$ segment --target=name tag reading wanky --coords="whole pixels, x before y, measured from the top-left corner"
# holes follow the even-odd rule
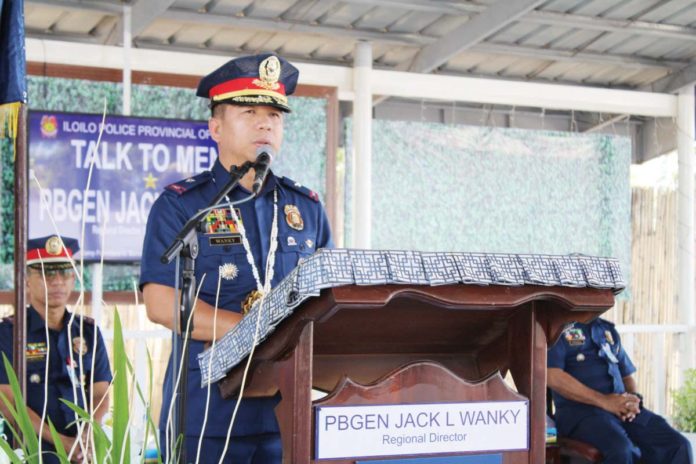
[[[528,401],[491,401],[483,402],[358,406],[330,406],[316,407],[315,415],[316,435],[315,459],[428,454],[485,451],[527,450],[529,445]]]

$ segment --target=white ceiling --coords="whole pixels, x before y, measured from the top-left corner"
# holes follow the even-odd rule
[[[356,41],[367,40],[373,44],[374,68],[537,82],[568,83],[609,88],[636,89],[669,92],[696,81],[696,0],[485,0],[475,1],[437,0],[140,0],[129,3],[107,0],[25,0],[26,37],[114,45],[122,42],[122,21],[124,4],[132,10],[133,47],[212,54],[235,55],[271,51],[297,61],[347,66],[352,65]]]

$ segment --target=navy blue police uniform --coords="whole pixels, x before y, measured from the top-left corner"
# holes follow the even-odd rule
[[[266,258],[271,247],[271,233],[274,215],[277,210],[277,250],[274,263],[272,286],[276,285],[305,257],[311,255],[317,248],[333,246],[327,218],[316,193],[288,179],[270,173],[254,200],[242,203],[234,207],[244,229],[260,280],[265,283]],[[220,207],[208,213],[198,234],[199,251],[195,264],[196,281],[200,286],[198,299],[226,311],[241,312],[242,302],[258,287],[239,231],[229,207]],[[160,262],[160,257],[187,220],[208,205],[229,180],[230,174],[218,159],[211,170],[168,186],[153,204],[148,220],[142,256],[140,286],[153,283],[175,288],[175,262],[165,265]],[[202,79],[196,95],[210,100],[211,108],[219,104],[272,106],[289,113],[287,96],[294,92],[300,72],[284,59],[270,53],[233,59]],[[201,375],[197,358],[204,349],[204,341],[190,341],[187,371],[186,457],[193,460],[197,455],[199,437],[203,436],[202,451],[199,462],[217,463],[222,454],[236,399],[223,399],[217,386],[212,385],[207,405],[207,389],[201,387]],[[254,463],[263,464],[280,463],[282,453],[278,425],[273,411],[280,398],[272,397],[244,399],[240,405],[231,434],[233,439],[223,462],[238,464]],[[166,450],[165,436],[172,397],[172,357],[170,359],[163,388],[163,407],[160,416],[160,433],[162,448]],[[227,194],[230,201],[235,202],[248,197],[251,193],[240,185]],[[204,428],[205,411],[209,412]]]
[[[71,313],[66,310],[63,317],[63,328],[59,331],[49,329],[47,340],[45,322],[34,307],[27,307],[26,341],[25,351],[26,359],[26,404],[41,417],[45,402],[47,414],[60,434],[72,437],[76,436],[76,428],[73,423],[76,419],[75,413],[59,399],[65,399],[85,409],[82,392],[82,385],[86,388],[85,397],[90,398],[91,394],[88,390],[91,381],[98,382],[110,382],[112,378],[106,348],[100,332],[92,319],[86,317],[82,318],[82,333],[80,329],[80,315],[71,319]],[[12,361],[13,351],[13,333],[14,317],[4,318],[0,326],[0,350]],[[56,450],[50,443],[43,442],[43,463],[59,463],[57,457],[47,453]],[[9,384],[8,376],[3,364],[0,368],[0,384]],[[48,379],[44,378],[48,363]]]
[[[312,254],[317,248],[333,246],[327,217],[316,194],[291,180],[271,174],[267,178],[257,199],[235,206],[246,233],[261,280],[265,280],[265,259],[269,251],[275,199],[277,195],[278,241],[272,286],[276,285],[298,264],[299,260]],[[242,242],[242,238],[232,219],[229,207],[221,207],[208,214],[198,235],[199,252],[195,265],[196,280],[200,286],[198,298],[212,305],[225,310],[241,312],[241,304],[257,285]],[[160,257],[188,218],[207,206],[231,177],[218,159],[211,170],[169,186],[153,205],[148,221],[142,257],[140,285],[152,283],[173,287],[175,280],[175,263],[166,266],[160,262]],[[201,388],[201,375],[197,357],[205,348],[203,342],[194,340],[190,344],[189,362],[187,369],[188,380],[186,425],[188,457],[196,456],[199,435],[206,437],[200,462],[218,462],[232,416],[236,399],[223,399],[216,385],[211,387],[207,423],[203,431],[204,412],[206,408],[207,389]],[[274,408],[279,401],[277,397],[243,399],[232,430],[233,441],[225,461],[232,463],[259,462],[273,463],[273,459],[262,459],[264,451],[269,456],[280,456],[280,439]],[[160,416],[160,433],[163,438],[169,416],[168,410],[172,397],[172,361],[170,357],[163,389],[163,407]],[[240,201],[251,193],[239,185],[228,196],[231,201]],[[249,460],[249,452],[256,453],[253,461]],[[258,442],[267,450],[259,449]],[[219,279],[220,283],[219,297],[217,290]]]
[[[641,406],[641,411],[632,422],[624,421],[604,409],[570,400],[552,390],[556,411],[555,416],[558,435],[576,439],[591,444],[601,451],[604,457],[604,462],[614,464],[627,464],[641,462],[653,464],[684,464],[692,462],[691,449],[687,440],[660,416]],[[598,318],[588,324],[576,323],[566,329],[559,340],[548,352],[548,367],[561,369],[588,387],[603,394],[621,394],[626,392],[623,378],[636,372],[636,368],[623,348],[620,337],[613,323]]]
[[[26,311],[26,342],[25,346],[26,372],[26,405],[41,417],[45,405],[47,416],[60,434],[74,438],[78,434],[74,423],[77,418],[75,414],[61,399],[67,400],[85,409],[84,398],[91,399],[90,385],[99,382],[110,382],[112,378],[107,352],[101,333],[92,319],[72,314],[65,308],[62,317],[62,328],[58,330],[48,329],[48,336],[44,319],[38,311],[45,311],[45,308],[35,308],[30,305]],[[53,235],[28,240],[26,262],[28,267],[48,274],[61,271],[72,273],[72,256],[80,250],[77,239]],[[0,350],[11,362],[13,355],[13,334],[14,316],[0,321]],[[43,463],[59,463],[53,445],[42,441]],[[9,384],[8,374],[4,367],[4,363],[0,363],[0,384]]]

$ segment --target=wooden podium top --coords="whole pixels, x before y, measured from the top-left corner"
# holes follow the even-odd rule
[[[258,360],[282,356],[282,341],[297,331],[285,328],[311,319],[317,323],[315,353],[330,352],[332,344],[344,346],[341,337],[351,332],[356,350],[362,353],[379,350],[381,354],[402,352],[406,340],[412,351],[419,347],[427,352],[432,349],[445,350],[450,341],[459,353],[468,346],[473,348],[502,334],[512,310],[537,301],[542,312],[561,306],[572,311],[602,312],[612,306],[614,293],[625,287],[617,260],[579,255],[562,256],[466,253],[431,253],[407,251],[394,251],[325,249],[319,251],[303,262],[289,275],[231,331],[220,340],[215,349],[204,352],[199,359],[204,382],[220,380],[246,357],[253,347],[258,323],[258,341],[262,341],[275,331],[274,337],[254,354]],[[555,339],[560,332],[562,321],[547,322],[547,337]],[[390,332],[403,341],[401,346],[389,337]],[[293,314],[302,303],[301,315]],[[589,317],[577,314],[579,321]]]

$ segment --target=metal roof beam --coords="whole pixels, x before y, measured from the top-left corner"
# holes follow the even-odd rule
[[[173,4],[175,0],[140,0],[131,7],[131,32],[130,36],[134,38],[138,37],[151,23],[160,17]],[[119,20],[117,27],[114,28],[113,32],[108,38],[106,43],[112,45],[122,43],[123,39],[123,21]]]
[[[681,61],[659,60],[655,59],[630,55],[613,55],[601,53],[588,52],[569,50],[563,50],[521,46],[487,42],[476,45],[472,50],[478,52],[504,54],[529,58],[544,59],[569,62],[609,64],[631,68],[643,68],[647,67],[677,69],[681,69],[688,63]]]
[[[684,26],[658,23],[636,20],[625,20],[578,15],[547,11],[535,11],[520,19],[521,21],[539,24],[562,26],[581,29],[642,35],[681,40],[696,41],[696,28]]]
[[[92,11],[97,12],[118,14],[119,16],[122,12],[123,5],[103,0],[85,1],[87,0],[27,0],[25,4],[30,5],[50,6],[56,8],[64,8],[74,10]]]
[[[463,2],[455,0],[341,0],[348,3],[368,4],[379,7],[385,7],[398,8],[422,12],[426,12],[448,14],[460,14],[479,13],[485,10],[487,6],[471,3]]]
[[[415,99],[429,99],[449,102],[458,101],[474,103],[569,110],[665,117],[674,117],[677,112],[677,98],[673,95],[625,90],[603,89],[573,85],[563,85],[505,81],[498,79],[472,78],[384,71],[373,69],[373,94]],[[118,47],[26,38],[27,61],[58,63],[69,65],[123,69],[124,51]],[[135,48],[131,52],[132,69],[137,71],[167,73],[199,76],[207,70],[216,68],[228,60],[229,56],[212,56],[202,52],[186,53]],[[311,63],[297,63],[304,84],[336,86],[339,91],[339,98],[350,99],[352,90],[352,69],[348,67],[318,65]]]
[[[133,37],[136,37],[142,33],[148,26],[165,12],[176,0],[140,0],[132,6],[132,23],[131,32]]]
[[[306,23],[244,17],[222,15],[207,13],[201,13],[191,10],[174,8],[164,12],[160,17],[166,19],[197,24],[207,24],[225,27],[230,27],[277,32],[295,32],[338,37],[348,37],[358,40],[366,40],[403,45],[421,46],[425,44],[435,42],[435,38],[418,34],[385,32],[317,25]]]
[[[617,19],[571,14],[560,12],[533,10],[518,19],[519,21],[538,24],[562,26],[590,30],[627,33],[690,41],[696,41],[696,28],[637,20]],[[484,5],[451,1],[413,0],[342,0],[349,3],[370,4],[377,6],[408,9],[416,11],[450,14],[460,14],[479,13],[485,11],[486,7]]]
[[[519,18],[518,21],[538,24],[564,26],[581,29],[634,34],[689,41],[696,41],[696,28],[685,26],[644,21],[606,18],[564,13],[560,12],[533,10]],[[388,8],[398,8],[415,11],[457,15],[465,15],[484,12],[487,6],[471,3],[464,3],[453,0],[341,0],[348,3],[368,4]],[[121,15],[123,5],[105,0],[26,0],[27,5],[42,5],[79,10],[95,11]],[[294,6],[290,11],[295,12]],[[292,13],[287,15],[292,18]]]
[[[280,15],[280,19],[287,21],[294,21],[307,20],[312,21],[324,14],[329,10],[334,7],[338,0],[325,0],[318,2],[315,0],[300,0],[286,10]]]
[[[27,29],[25,30],[27,38],[32,37],[30,38],[55,41],[66,41],[89,44],[99,44],[103,41],[97,36],[89,34],[58,32],[54,32],[45,30],[31,29]]]
[[[686,86],[696,86],[696,63],[685,67],[646,86],[641,89],[642,90],[652,91],[662,93],[673,93]]]
[[[412,72],[427,73],[447,62],[450,58],[479,43],[541,4],[545,0],[518,0],[500,1],[491,5],[482,12],[444,36],[436,42],[421,49],[408,66],[408,70]]]

